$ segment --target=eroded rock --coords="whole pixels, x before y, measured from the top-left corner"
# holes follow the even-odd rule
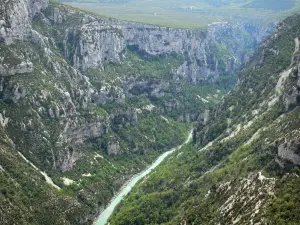
[[[278,156],[282,159],[286,160],[296,165],[300,165],[300,141],[298,140],[293,140],[284,143],[278,146]]]
[[[120,154],[120,150],[121,151],[119,142],[116,138],[112,137],[111,138],[108,143],[107,149],[108,155],[116,155]]]

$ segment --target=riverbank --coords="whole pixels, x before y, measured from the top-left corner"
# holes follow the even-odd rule
[[[140,173],[134,176],[126,182],[124,184],[118,193],[110,202],[103,212],[101,213],[94,223],[94,225],[105,225],[113,212],[115,208],[121,201],[131,190],[136,184],[137,182],[147,175],[155,168],[162,163],[165,158],[172,153],[181,148],[182,148],[183,145],[188,143],[192,138],[193,133],[193,129],[192,129],[189,134],[186,140],[183,144],[171,149],[168,151],[159,156],[153,164],[149,167]]]

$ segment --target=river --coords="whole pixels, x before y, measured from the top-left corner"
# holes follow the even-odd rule
[[[153,164],[145,170],[140,173],[136,175],[131,179],[124,185],[123,186],[119,192],[112,200],[107,207],[100,215],[97,219],[94,225],[105,225],[113,212],[115,208],[121,201],[131,190],[139,180],[140,180],[148,174],[155,168],[169,155],[175,151],[181,148],[182,148],[183,145],[188,143],[191,139],[192,138],[193,130],[191,130],[186,140],[182,145],[175,147],[159,156]]]

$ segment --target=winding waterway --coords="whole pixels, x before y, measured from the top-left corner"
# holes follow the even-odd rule
[[[140,180],[148,174],[155,168],[160,164],[161,164],[164,159],[169,155],[175,151],[179,149],[185,144],[186,144],[191,140],[193,132],[193,130],[191,130],[186,140],[182,145],[175,147],[159,156],[155,162],[148,168],[135,176],[127,183],[122,187],[120,191],[109,204],[105,210],[99,216],[94,224],[97,225],[105,225],[113,212],[115,208],[121,201],[131,190],[139,180]]]

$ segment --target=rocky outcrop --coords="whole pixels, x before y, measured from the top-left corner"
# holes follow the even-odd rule
[[[285,107],[286,111],[288,111],[294,109],[295,107],[300,105],[300,91],[299,66],[295,66],[297,67],[294,67],[290,76],[290,84],[286,91],[283,94],[283,103]]]
[[[109,122],[104,120],[103,121],[94,119],[93,121],[84,121],[78,122],[81,120],[73,121],[69,121],[71,122],[66,124],[66,129],[64,134],[63,137],[65,137],[64,142],[67,143],[72,143],[76,145],[83,145],[86,140],[95,138],[100,137],[104,134],[108,132],[109,124]],[[70,125],[72,122],[72,126]]]
[[[29,35],[31,26],[30,23],[30,15],[28,9],[27,1],[25,0],[18,1],[16,0],[12,0],[14,1],[9,1],[5,4],[1,4],[0,7],[0,13],[1,17],[0,24],[0,42],[3,43],[8,44],[12,43],[14,39],[18,39],[22,40],[25,37]]]
[[[207,109],[206,111],[205,109],[203,113],[199,115],[198,121],[203,125],[206,125],[209,119],[210,112],[211,111]]]
[[[16,103],[21,99],[25,97],[26,93],[26,88],[25,88],[21,85],[17,84],[13,84],[9,83],[8,79],[4,78],[5,77],[0,77],[0,98],[5,101],[11,101],[15,103]]]
[[[33,64],[30,62],[26,61],[16,65],[8,65],[3,63],[3,60],[0,59],[0,72],[1,76],[9,76],[17,74],[21,74],[33,72],[34,68],[33,69]]]
[[[117,86],[113,86],[109,84],[105,83],[104,83],[101,88],[98,89],[93,92],[91,96],[91,99],[93,103],[102,105],[107,104],[113,103],[117,103],[119,104],[124,103],[125,99],[125,94],[123,89]]]
[[[65,150],[60,152],[59,161],[57,164],[58,164],[58,168],[56,169],[60,169],[63,172],[69,171],[71,169],[75,166],[76,162],[82,155],[71,147],[70,147],[66,149]]]
[[[49,0],[27,0],[28,2],[29,10],[28,8],[31,18],[32,18],[36,15],[40,13],[43,10],[47,8],[49,4]]]
[[[9,118],[5,116],[5,112],[2,113],[4,114],[0,113],[0,125],[3,127],[1,128],[5,128],[7,125],[9,121]]]
[[[125,85],[124,90],[126,95],[144,95],[149,96],[160,97],[164,96],[165,93],[169,87],[169,82],[157,80],[148,80],[146,81],[128,81]]]
[[[217,196],[221,199],[225,197],[227,200],[223,203],[219,209],[220,216],[219,220],[220,220],[222,224],[265,224],[265,220],[264,218],[268,204],[273,197],[274,194],[275,178],[267,178],[263,176],[261,172],[257,173],[251,174],[246,178],[231,182],[224,183],[216,190]]]
[[[112,137],[111,137],[108,143],[107,150],[108,155],[116,155],[120,154],[121,149],[120,146],[119,142],[116,138]]]
[[[215,81],[219,76],[239,67],[243,62],[247,60],[247,51],[257,45],[270,31],[255,24],[236,24],[220,23],[209,26],[206,30],[202,29],[196,30],[179,29],[155,26],[132,22],[127,22],[88,15],[60,6],[55,6],[47,10],[46,16],[48,21],[52,21],[53,25],[63,23],[69,19],[67,18],[77,16],[78,22],[75,26],[68,28],[64,33],[64,39],[61,44],[63,45],[65,55],[77,69],[84,70],[91,68],[100,68],[109,63],[119,63],[126,55],[126,48],[130,48],[144,55],[157,56],[169,54],[173,54],[184,55],[183,63],[174,73],[174,80],[184,80],[194,84],[205,81]]]
[[[132,110],[128,110],[122,111],[124,110],[118,110],[110,115],[109,117],[112,128],[112,129],[116,131],[124,127],[128,127],[137,124],[138,120],[137,111],[134,109],[130,109]]]
[[[31,31],[31,20],[36,14],[40,12],[48,6],[49,0],[12,0],[8,1],[4,1],[3,3],[0,3],[0,43],[11,44],[15,40],[22,40],[26,38],[30,37]]]
[[[296,140],[291,140],[293,141],[286,142],[278,146],[278,156],[282,159],[286,160],[296,165],[300,165],[300,141]]]
[[[300,105],[300,87],[292,87],[289,91],[284,93],[283,98],[283,102],[285,106],[286,111],[291,110],[297,106]]]

